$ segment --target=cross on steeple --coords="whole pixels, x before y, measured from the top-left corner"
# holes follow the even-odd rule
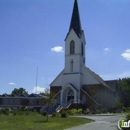
[[[70,63],[71,71],[72,73],[73,71],[73,63],[74,63],[72,59]]]

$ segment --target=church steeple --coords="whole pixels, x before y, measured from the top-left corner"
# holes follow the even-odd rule
[[[80,37],[82,29],[81,26],[79,12],[77,0],[75,0],[73,10],[71,21],[69,31],[69,33],[72,28],[73,28],[73,29],[78,36],[79,37]]]

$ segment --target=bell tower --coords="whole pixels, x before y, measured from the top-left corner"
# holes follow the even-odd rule
[[[74,4],[71,20],[69,30],[65,39],[65,73],[81,73],[81,66],[85,66],[85,46],[86,44],[84,35],[84,31],[82,29],[81,25],[79,12],[77,0],[75,0],[74,3]]]

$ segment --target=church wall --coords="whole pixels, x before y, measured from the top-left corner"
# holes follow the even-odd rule
[[[65,73],[70,73],[71,68],[70,65],[71,60],[73,60],[74,64],[73,62],[73,71],[76,72],[81,72],[81,65],[84,65],[83,61],[83,57],[81,55],[81,47],[82,43],[81,45],[82,41],[84,44],[83,39],[84,38],[80,39],[79,38],[75,32],[74,32],[72,28],[71,30],[67,37],[65,45]],[[75,43],[75,52],[74,54],[70,54],[70,42],[73,40]],[[85,52],[85,49],[84,50]]]
[[[52,88],[54,86],[62,86],[62,80],[63,70],[58,76],[51,84]]]
[[[56,94],[62,89],[62,86],[51,86],[50,89],[51,92],[55,92],[53,93]]]
[[[66,56],[66,60],[65,65],[66,66],[65,69],[65,73],[69,73],[72,72],[71,69],[71,63],[70,63],[73,58],[73,72],[80,72],[80,55],[72,55],[70,56]]]
[[[84,85],[82,86],[83,90],[84,90],[95,100],[100,104],[101,104],[101,107],[104,108],[108,108],[106,109],[111,110],[114,103],[114,92],[110,90],[104,86],[99,84],[94,84],[90,85]],[[92,100],[88,98],[87,101],[87,105],[91,106],[92,105],[91,102],[94,102]],[[81,92],[81,96],[82,98],[82,94]]]
[[[73,30],[72,28],[71,30],[65,42],[66,42],[65,45],[65,55],[70,55],[70,42],[73,40],[75,43],[75,54],[79,54],[80,40],[76,34]]]
[[[80,74],[64,74],[63,77],[63,86],[64,84],[63,88],[66,84],[71,83],[73,86],[74,84],[74,88],[75,86],[79,91],[80,87]]]
[[[82,76],[83,80],[82,78],[83,84],[87,84],[85,85],[90,84],[100,84],[89,72],[82,67],[83,78]]]
[[[80,91],[80,98],[82,101],[82,97],[85,95],[86,99],[86,103],[82,105],[84,106],[83,109],[86,110],[87,108],[91,108],[93,106],[97,106],[95,102],[87,95],[81,90]]]

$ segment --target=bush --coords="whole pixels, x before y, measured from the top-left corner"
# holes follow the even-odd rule
[[[69,109],[71,110],[67,110],[67,112],[69,115],[73,115],[77,114],[77,109]]]
[[[4,108],[2,111],[3,114],[8,115],[10,114],[9,108]]]
[[[35,108],[32,113],[32,115],[36,115],[38,113]]]
[[[129,112],[126,117],[127,121],[130,120],[130,112]]]
[[[47,116],[47,112],[45,110],[42,114],[43,116]]]
[[[87,109],[83,111],[83,114],[90,114],[90,111],[87,107]]]
[[[106,108],[102,108],[101,111],[101,113],[107,113],[107,109]]]
[[[61,118],[67,118],[68,115],[67,114],[64,110],[61,114]]]
[[[61,117],[61,114],[59,113],[54,113],[53,112],[52,117],[59,117],[57,118]]]
[[[62,109],[60,113],[61,114],[61,118],[65,118],[68,117],[68,111],[67,111],[64,109]]]
[[[101,110],[97,109],[96,112],[97,114],[101,114]]]
[[[28,111],[26,111],[26,115],[30,115],[30,112]]]
[[[77,111],[77,114],[82,114],[82,109],[80,107]]]
[[[2,115],[2,110],[0,110],[0,115]]]
[[[18,114],[18,113],[19,112],[15,111],[13,112],[14,116]]]

